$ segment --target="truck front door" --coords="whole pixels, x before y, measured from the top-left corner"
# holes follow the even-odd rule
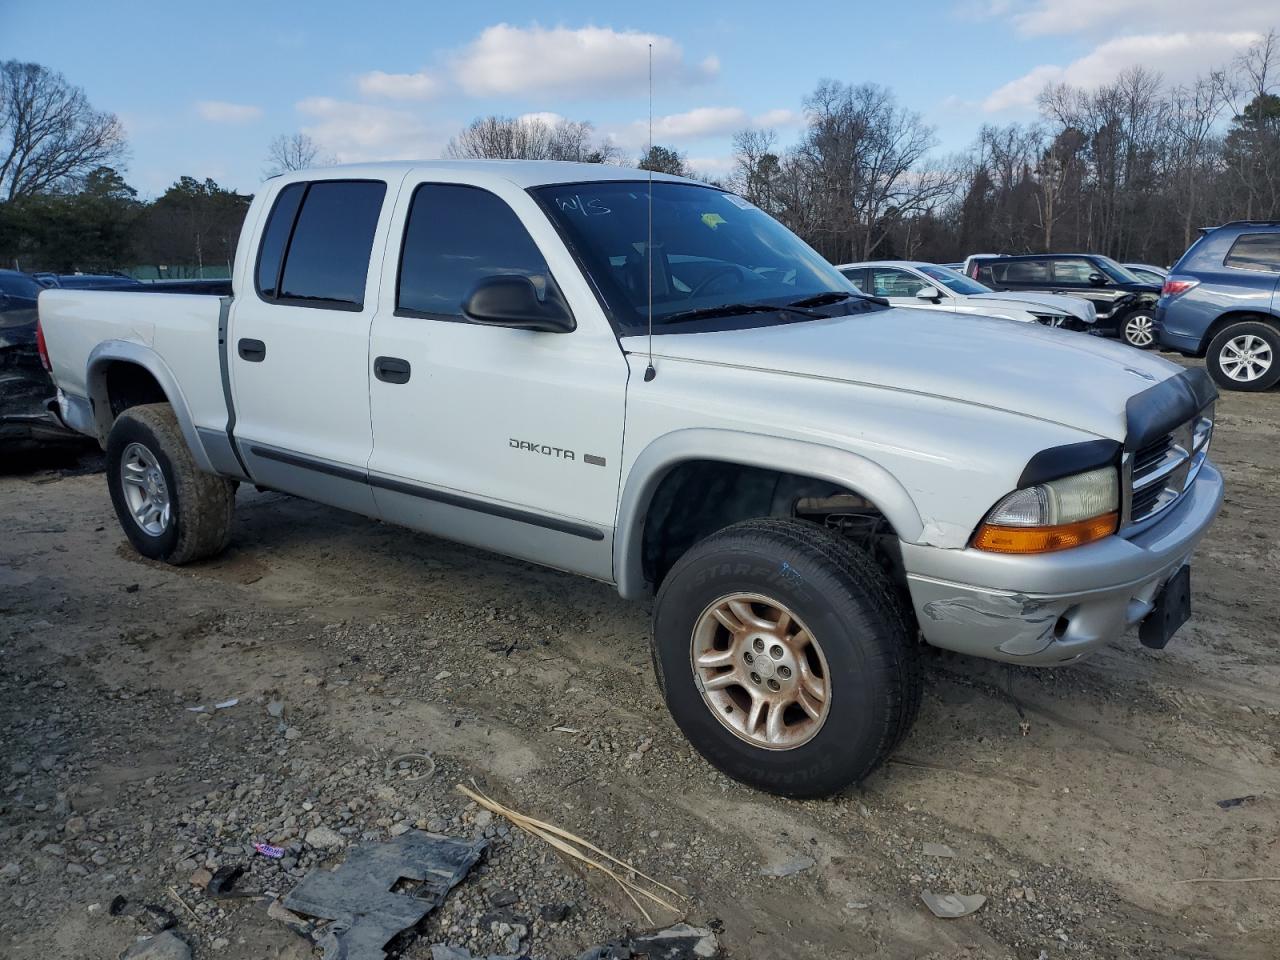
[[[403,239],[403,250],[388,249],[380,309],[372,326],[370,390],[374,444],[368,472],[377,503],[384,518],[454,539],[604,579],[612,577],[612,534],[617,504],[627,377],[626,359],[578,269],[544,214],[524,191],[495,184],[491,190],[454,182],[405,183],[390,234]],[[462,302],[482,277],[512,274],[528,277],[543,297],[554,287],[575,312],[577,328],[565,334],[474,324],[463,315]]]

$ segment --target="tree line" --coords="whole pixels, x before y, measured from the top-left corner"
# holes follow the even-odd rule
[[[1142,65],[1128,68],[1112,83],[1088,89],[1057,83],[1041,91],[1035,122],[983,126],[967,151],[940,157],[934,130],[882,85],[822,80],[803,102],[804,125],[786,147],[776,130],[749,128],[734,134],[732,168],[722,182],[786,224],[833,262],[889,257],[951,262],[973,252],[1097,251],[1123,260],[1170,264],[1191,244],[1198,227],[1233,219],[1278,219],[1280,213],[1280,38],[1274,30],[1231,62],[1187,84],[1173,85]],[[115,116],[93,109],[82,90],[38,64],[0,62],[0,264],[29,270],[104,271],[140,264],[163,265],[175,276],[228,271],[250,196],[183,175],[157,199],[144,203],[119,172],[128,157],[124,131]],[[626,153],[587,122],[537,115],[477,117],[448,143],[444,156],[455,158],[521,158],[633,164],[643,169],[699,177],[681,151],[655,143],[637,157]],[[268,147],[264,176],[333,162],[312,139],[299,133],[279,136]]]

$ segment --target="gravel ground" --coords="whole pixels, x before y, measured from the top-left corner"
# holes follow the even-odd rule
[[[454,784],[472,783],[506,805],[574,831],[683,893],[680,914],[653,907],[652,923],[711,926],[728,957],[1041,958],[1273,958],[1280,954],[1280,882],[1182,883],[1186,880],[1280,876],[1280,660],[1273,614],[1280,568],[1280,394],[1224,396],[1214,454],[1229,480],[1226,509],[1194,563],[1194,617],[1165,652],[1145,650],[1129,635],[1078,667],[1022,671],[939,653],[930,656],[925,703],[917,727],[890,764],[861,787],[824,801],[783,801],[729,782],[694,755],[665,713],[650,670],[647,609],[621,602],[610,589],[273,493],[240,492],[233,548],[213,562],[176,570],[144,561],[124,545],[101,475],[89,469],[10,473],[0,486],[0,956],[113,958],[170,918],[197,958],[307,958],[320,955],[266,909],[315,865],[339,863],[352,843],[388,839],[411,828],[491,841],[486,858],[415,933],[396,945],[397,957],[425,960],[439,942],[484,953],[566,957],[650,923],[610,879],[591,873],[459,795]],[[923,891],[985,895],[984,907],[962,920],[937,920],[920,900]],[[237,899],[214,899],[192,883],[224,865],[245,865]],[[255,840],[285,847],[281,861],[255,854]],[[1254,797],[1225,810],[1217,800]]]

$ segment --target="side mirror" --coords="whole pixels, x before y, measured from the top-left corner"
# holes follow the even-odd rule
[[[935,302],[941,299],[941,294],[938,288],[932,285],[926,285],[919,290],[915,295],[917,299],[925,300]]]
[[[1105,285],[1107,281],[1106,277],[1099,273],[1096,272],[1089,274],[1088,279],[1089,283],[1095,286]]]
[[[529,277],[517,274],[502,274],[481,278],[461,305],[463,313],[473,323],[551,333],[568,333],[576,329],[576,322],[555,285],[548,281],[545,299],[539,299],[535,285]]]

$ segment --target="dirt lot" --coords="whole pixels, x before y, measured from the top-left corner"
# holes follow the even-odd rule
[[[179,570],[144,562],[124,545],[100,474],[41,471],[0,477],[0,949],[5,958],[115,958],[146,930],[136,919],[108,915],[113,897],[166,906],[198,958],[311,957],[311,949],[254,900],[211,900],[188,882],[197,868],[250,863],[239,889],[281,894],[318,861],[340,862],[344,844],[414,827],[493,840],[487,859],[402,949],[404,958],[427,959],[432,942],[546,958],[571,956],[645,921],[623,893],[472,806],[452,788],[470,780],[509,805],[563,825],[687,893],[686,918],[715,928],[731,958],[927,958],[1280,957],[1280,882],[1181,882],[1280,876],[1280,657],[1275,620],[1280,572],[1280,394],[1225,396],[1213,449],[1229,481],[1226,509],[1194,565],[1194,617],[1165,652],[1148,651],[1126,636],[1084,665],[1053,671],[1015,670],[940,654],[932,657],[921,720],[892,763],[857,790],[823,802],[782,801],[729,782],[692,754],[666,715],[650,672],[647,609],[623,603],[606,587],[467,549],[284,496],[241,490],[233,549],[217,561]],[[971,918],[936,920],[919,900],[923,890],[984,894],[989,902]],[[283,862],[253,855],[255,839],[287,846]],[[430,752],[437,766],[428,778],[417,761],[389,762],[404,752]],[[304,839],[318,825],[334,829],[327,849]],[[947,844],[954,858],[924,856],[925,842]],[[1225,810],[1217,800],[1256,798]]]

